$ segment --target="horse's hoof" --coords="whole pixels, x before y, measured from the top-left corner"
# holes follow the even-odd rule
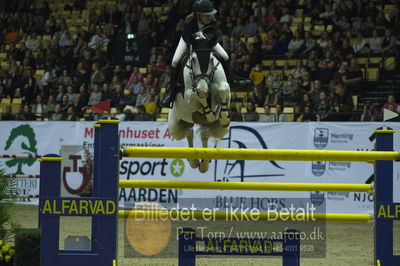
[[[197,159],[188,159],[189,163],[192,168],[196,168],[199,167],[200,163],[201,162]]]
[[[202,173],[206,173],[208,171],[209,167],[209,162],[211,161],[207,160],[202,160],[200,163],[199,167],[199,171]]]

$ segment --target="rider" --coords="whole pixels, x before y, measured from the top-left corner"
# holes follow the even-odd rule
[[[214,53],[218,55],[221,60],[221,63],[225,71],[229,84],[232,79],[230,69],[229,56],[223,48],[218,42],[219,37],[214,16],[217,12],[214,7],[211,1],[207,0],[196,0],[193,5],[192,10],[195,15],[185,20],[182,30],[182,35],[172,60],[170,83],[167,91],[164,95],[160,102],[160,107],[169,107],[171,108],[176,96],[179,92],[179,87],[177,86],[178,74],[178,66],[189,46],[192,42],[193,34],[203,29],[205,33],[211,34],[211,40],[215,42],[212,49]]]

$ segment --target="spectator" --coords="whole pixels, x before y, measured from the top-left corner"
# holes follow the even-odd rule
[[[243,121],[243,119],[241,113],[239,113],[236,107],[232,106],[230,109],[230,121]]]
[[[63,116],[63,120],[68,121],[77,121],[77,116],[75,114],[73,106],[69,106],[71,107],[68,107],[67,111],[64,117]]]
[[[56,95],[56,103],[59,104],[62,102],[62,99],[65,93],[64,88],[62,85],[60,85],[57,87],[57,91],[58,91]]]
[[[81,60],[77,65],[75,72],[73,74],[72,79],[75,86],[79,87],[83,84],[89,84],[89,74],[85,67],[84,63]]]
[[[137,113],[135,114],[134,121],[151,121],[153,120],[152,116],[148,113],[147,114],[145,107],[143,105],[139,105],[135,108],[137,108]]]
[[[393,109],[394,112],[398,112],[400,111],[399,106],[396,99],[395,95],[391,94],[390,94],[387,99],[387,101],[383,106],[380,111],[380,117],[383,118],[383,113],[384,109],[388,109],[389,110]]]
[[[282,106],[280,104],[276,104],[278,105],[275,105],[275,114],[277,122],[287,122],[288,120],[286,114],[282,112]]]
[[[370,52],[375,54],[380,52],[382,47],[382,39],[383,38],[379,37],[378,32],[375,28],[372,32],[372,36],[369,40],[368,42],[370,50]]]
[[[267,105],[271,106],[275,106],[281,100],[280,97],[280,91],[276,91],[271,88],[269,88],[267,95],[265,99],[264,106]]]
[[[376,109],[376,105],[375,104],[365,103],[363,107],[363,112],[361,116],[360,121],[364,122],[371,121],[371,122],[375,121],[379,121],[379,114]]]
[[[385,30],[385,35],[382,39],[382,44],[381,53],[384,54],[397,54],[396,45],[396,37],[392,35],[392,30],[388,29]]]
[[[51,116],[54,112],[57,105],[55,98],[55,96],[53,95],[49,95],[48,100],[46,106],[46,108],[45,113],[47,117],[51,117]]]
[[[316,106],[316,113],[317,121],[329,121],[331,112],[331,107],[329,103],[328,104],[328,99],[325,92],[320,92],[319,101]]]
[[[356,54],[366,54],[368,51],[367,47],[367,43],[363,38],[362,34],[360,33],[358,33],[357,36],[357,38],[353,46],[354,52]]]
[[[244,115],[244,121],[247,122],[255,122],[259,121],[259,116],[257,112],[255,111],[255,107],[253,103],[252,102],[248,102],[247,105],[247,109],[246,107],[247,112]]]
[[[304,111],[301,121],[303,122],[316,121],[315,115],[312,111],[311,107],[307,106],[305,108],[304,106]]]
[[[99,65],[98,63],[93,63],[92,66],[92,74],[91,76],[89,89],[93,89],[95,85],[100,86],[105,82],[105,77],[104,73],[100,70]]]
[[[29,50],[33,52],[37,52],[40,47],[40,41],[41,40],[37,39],[37,36],[36,32],[33,32],[31,38],[25,42],[25,47]]]
[[[301,59],[298,59],[296,62],[296,66],[291,71],[291,73],[294,79],[294,81],[299,82],[301,81],[301,76],[302,78],[303,73],[307,71],[303,65],[303,63]]]
[[[44,104],[43,99],[41,95],[37,95],[36,98],[36,102],[33,104],[32,109],[32,113],[38,118],[43,118],[46,113],[46,108],[47,110],[46,104]]]
[[[64,114],[68,111],[66,110],[72,105],[69,103],[69,99],[67,95],[65,93],[62,98],[62,100],[60,104],[60,108],[62,113]]]
[[[265,72],[262,69],[261,65],[259,64],[257,64],[251,71],[249,77],[252,82],[253,82],[254,86],[259,87],[257,88],[262,88],[266,78]]]
[[[68,70],[64,69],[61,76],[57,79],[56,83],[57,87],[59,85],[65,86],[63,87],[68,87],[73,85],[72,79],[69,75],[69,74]]]
[[[72,86],[68,86],[67,88],[67,92],[68,93],[64,94],[68,96],[68,102],[71,106],[75,101],[75,97],[76,99],[77,95],[74,91],[74,90]]]
[[[94,85],[92,89],[92,91],[89,98],[88,105],[88,106],[92,106],[100,102],[101,101],[102,93],[100,90],[99,85]]]
[[[147,99],[147,95],[146,90],[144,86],[141,86],[140,89],[139,93],[136,98],[136,102],[135,107],[139,106],[140,105],[144,105],[146,103]]]
[[[356,59],[351,59],[349,68],[345,73],[343,76],[342,80],[345,86],[346,90],[348,90],[351,94],[355,95],[359,94],[360,90],[360,85],[362,78],[362,73],[357,63]]]
[[[289,74],[288,77],[287,81],[284,81],[281,88],[281,92],[280,94],[283,101],[288,103],[292,101],[292,93],[295,87],[295,83],[294,78],[292,74]]]
[[[260,115],[259,120],[259,122],[276,122],[276,116],[270,112],[270,106],[266,104],[265,106],[264,104],[264,114]]]
[[[301,53],[304,48],[304,40],[300,38],[299,32],[297,31],[295,31],[293,37],[290,41],[288,45],[288,51],[287,55],[290,57],[292,57],[294,55]]]

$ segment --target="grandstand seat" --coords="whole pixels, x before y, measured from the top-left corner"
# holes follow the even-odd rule
[[[379,68],[367,68],[367,80],[370,81],[377,81],[379,77]]]

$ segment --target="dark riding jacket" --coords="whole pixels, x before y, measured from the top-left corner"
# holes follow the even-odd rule
[[[182,30],[182,37],[188,46],[189,45],[193,44],[193,40],[194,40],[193,34],[194,34],[199,31],[198,23],[196,18],[194,16],[189,18],[184,22]],[[204,28],[203,32],[205,35],[209,35],[208,39],[210,39],[210,48],[215,46],[217,44],[219,37],[219,32],[217,28],[216,23],[217,22],[213,21],[209,24],[204,26],[203,28]]]

